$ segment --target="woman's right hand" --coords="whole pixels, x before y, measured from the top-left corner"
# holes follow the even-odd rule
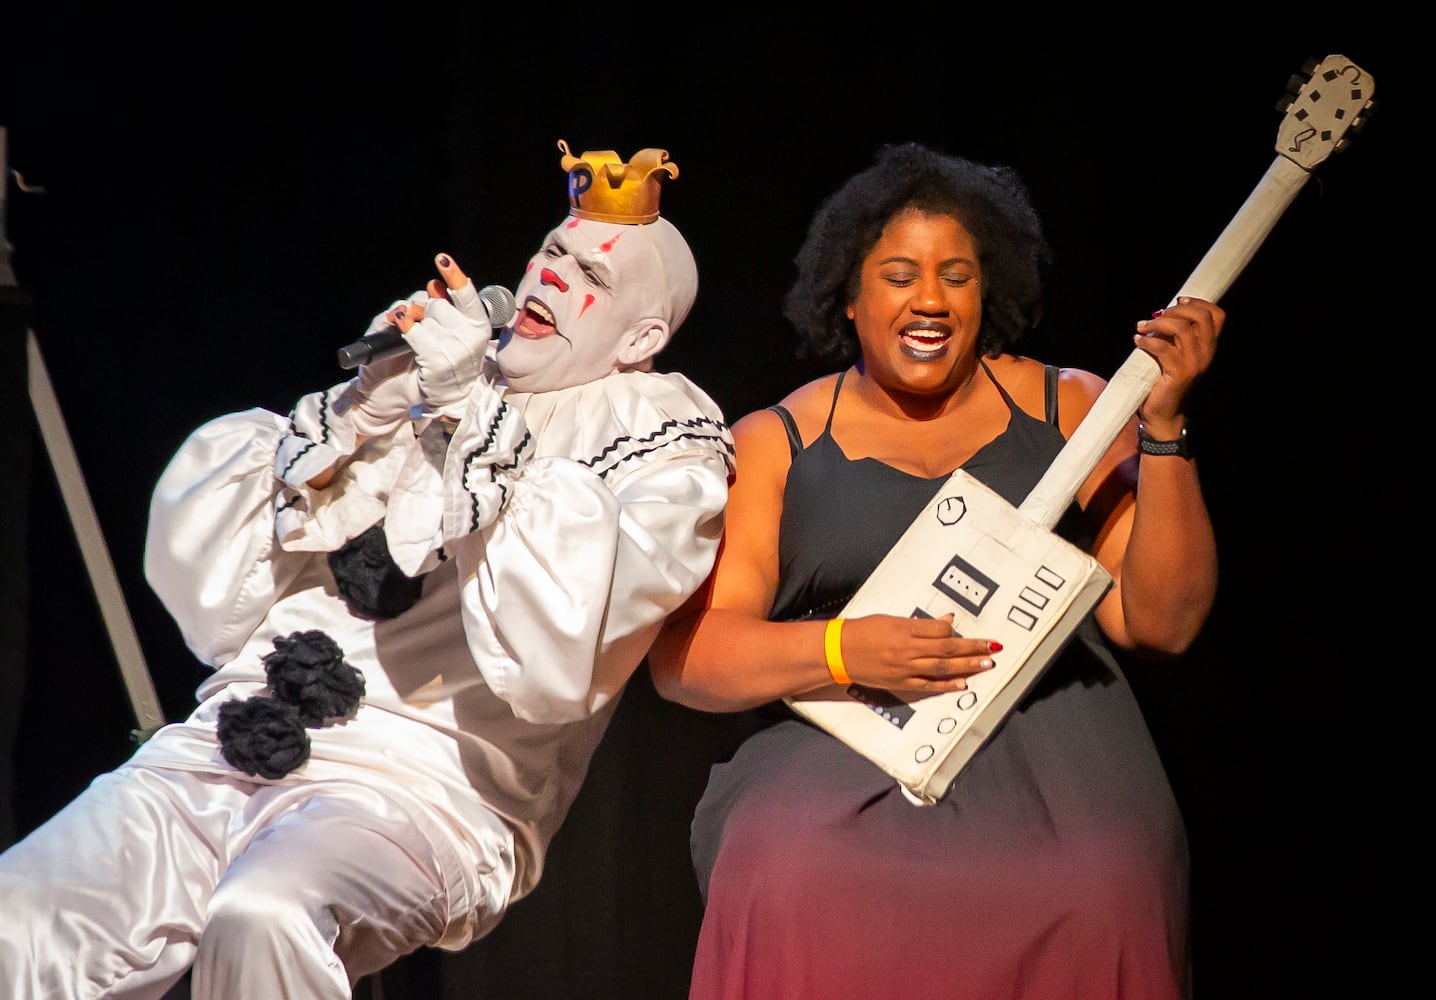
[[[949,614],[936,618],[914,618],[876,614],[845,620],[840,637],[841,653],[847,673],[854,683],[889,690],[928,693],[966,690],[966,678],[995,667],[993,655],[1001,651],[1002,645],[997,641],[959,636],[952,628],[954,616]]]

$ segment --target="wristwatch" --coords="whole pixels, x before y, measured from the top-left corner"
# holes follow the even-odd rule
[[[1148,435],[1143,424],[1138,422],[1138,444],[1140,452],[1151,455],[1174,455],[1186,459],[1191,457],[1188,442],[1187,428],[1184,422],[1179,438],[1172,440],[1156,440]]]

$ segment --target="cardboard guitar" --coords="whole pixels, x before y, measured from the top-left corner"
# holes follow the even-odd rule
[[[878,613],[934,618],[952,612],[957,633],[989,637],[1003,643],[995,668],[968,679],[967,691],[917,696],[859,686],[831,686],[787,699],[789,706],[884,769],[916,804],[932,805],[1022,698],[1112,585],[1111,576],[1090,556],[1051,532],[1085,479],[1140,406],[1161,371],[1148,353],[1137,348],[1119,368],[1043,477],[1017,509],[960,468],[952,474],[840,614],[848,619]],[[1217,302],[1248,263],[1316,167],[1360,130],[1374,108],[1372,76],[1342,55],[1330,55],[1294,75],[1278,108],[1285,112],[1274,147],[1279,155],[1177,294]]]

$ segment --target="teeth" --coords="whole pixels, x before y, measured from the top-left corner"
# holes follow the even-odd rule
[[[554,315],[547,306],[535,299],[528,302],[527,307],[542,318],[547,324],[553,324],[555,320]]]

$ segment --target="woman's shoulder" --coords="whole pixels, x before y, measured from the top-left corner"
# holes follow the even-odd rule
[[[731,429],[735,450],[735,461],[739,471],[735,486],[741,485],[743,496],[760,495],[780,496],[795,451],[786,420],[770,406],[747,413],[734,422]],[[827,411],[821,399],[831,400],[836,380],[836,375],[820,378],[789,393],[777,403],[794,420],[801,446],[805,446],[821,433]]]
[[[802,385],[785,395],[775,405],[785,410],[795,423],[804,442],[808,443],[821,432],[832,406],[833,397],[837,385],[838,373],[820,377]],[[744,415],[732,426],[735,434],[755,434],[762,437],[779,436],[786,440],[787,433],[782,417],[769,406]]]
[[[1019,355],[1002,355],[984,359],[993,373],[994,377],[1023,408],[1034,413],[1044,413],[1043,401],[1047,390],[1048,368],[1055,372],[1059,405],[1065,427],[1068,414],[1079,417],[1086,413],[1106,386],[1107,381],[1090,371],[1078,368],[1056,366],[1033,358]]]

